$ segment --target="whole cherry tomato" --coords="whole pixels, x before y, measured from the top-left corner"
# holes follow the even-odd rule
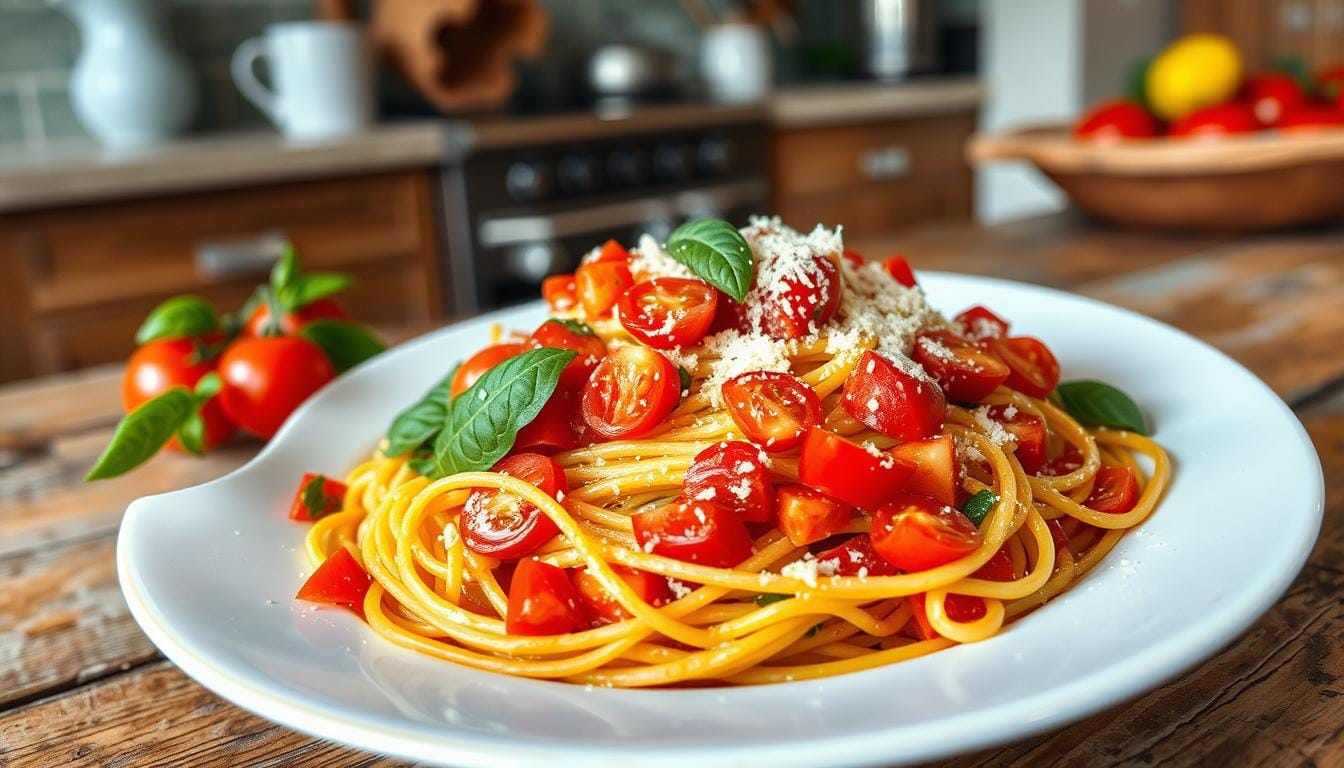
[[[223,382],[220,400],[226,415],[246,432],[264,439],[272,437],[292,412],[310,396],[335,377],[332,365],[320,347],[304,339],[295,337],[245,337],[237,340],[224,352],[219,361],[219,373]]]
[[[1282,73],[1270,72],[1253,75],[1247,78],[1242,89],[1242,100],[1248,104],[1257,120],[1264,126],[1276,125],[1282,117],[1304,106],[1307,101],[1306,95],[1296,79]]]
[[[1258,131],[1262,127],[1248,104],[1234,102],[1200,109],[1174,122],[1169,129],[1169,135],[1175,137],[1213,137]]]
[[[1332,129],[1338,129],[1344,126],[1344,108],[1339,109],[1323,105],[1306,105],[1285,114],[1279,121],[1276,126],[1281,131],[1301,132]]]
[[[636,284],[623,294],[617,302],[617,313],[622,326],[635,338],[652,347],[659,349],[669,349],[697,344],[706,336],[715,317],[718,291],[702,280],[671,277],[659,277]]]
[[[482,376],[496,365],[523,352],[524,344],[511,342],[493,345],[478,352],[462,364],[455,372],[450,387],[451,397],[455,397],[466,391]]]
[[[1085,114],[1074,127],[1075,138],[1105,143],[1115,142],[1127,139],[1155,138],[1161,131],[1160,123],[1141,105],[1131,100],[1119,99],[1102,103]]]
[[[122,381],[122,404],[127,413],[176,385],[193,389],[200,379],[215,368],[214,361],[192,361],[197,353],[197,342],[187,338],[154,340],[138,348],[129,359]],[[206,451],[225,442],[236,433],[236,426],[225,414],[218,395],[205,402],[200,413],[205,426],[203,443]],[[168,444],[169,448],[180,451],[184,450],[175,436]],[[207,344],[218,339],[210,337],[199,342]]]
[[[954,322],[959,326],[961,332],[966,338],[974,340],[981,340],[986,338],[1007,336],[1010,326],[1008,322],[989,309],[981,305],[975,305],[963,311],[954,318]]]
[[[320,298],[302,307],[282,315],[279,325],[281,335],[295,335],[304,326],[313,321],[322,319],[349,320],[349,313],[333,298]],[[262,302],[253,311],[246,322],[245,329],[246,333],[253,336],[263,336],[270,321],[270,307],[266,302]]]

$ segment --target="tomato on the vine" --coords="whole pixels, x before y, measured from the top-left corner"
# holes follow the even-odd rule
[[[219,398],[226,415],[244,431],[264,439],[272,437],[292,412],[310,396],[334,378],[335,373],[331,363],[321,348],[305,339],[293,337],[244,337],[233,342],[219,359],[219,372],[223,385]]]
[[[127,413],[176,385],[193,389],[201,378],[216,368],[214,361],[197,360],[202,346],[217,341],[218,337],[213,335],[197,340],[186,338],[164,339],[152,341],[138,348],[129,359],[122,380],[122,404]],[[207,450],[225,442],[236,433],[236,425],[226,416],[219,396],[214,396],[201,405],[200,414],[204,424],[203,448]],[[185,450],[175,436],[168,444],[169,448],[180,451]]]
[[[283,313],[278,326],[281,334],[289,336],[297,334],[304,326],[314,321],[326,319],[337,320],[349,320],[349,314],[336,299],[325,297],[311,302],[297,309]],[[252,336],[262,336],[267,332],[271,317],[270,304],[261,301],[246,320],[245,331]]]

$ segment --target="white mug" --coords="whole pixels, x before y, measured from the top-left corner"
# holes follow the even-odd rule
[[[233,54],[231,69],[234,82],[244,96],[270,118],[285,135],[294,138],[329,138],[358,132],[372,124],[374,109],[373,79],[369,45],[363,28],[357,24],[308,21],[279,23],[267,26],[264,37],[247,39]],[[266,57],[272,89],[268,89],[257,77],[254,68],[257,59]]]
[[[701,72],[713,101],[731,103],[755,102],[764,99],[770,90],[773,73],[773,64],[769,39],[763,27],[742,23],[725,23],[708,28],[703,34],[701,54]]]

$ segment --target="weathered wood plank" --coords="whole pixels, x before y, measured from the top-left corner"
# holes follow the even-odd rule
[[[121,414],[120,387],[122,367],[118,365],[93,368],[56,377],[43,378],[0,387],[0,457],[7,451],[15,451],[40,446],[56,435],[70,434],[94,427],[105,427],[114,424]],[[0,458],[0,469],[6,465]]]

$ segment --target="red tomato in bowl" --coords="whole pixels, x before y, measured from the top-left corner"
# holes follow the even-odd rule
[[[976,526],[964,514],[935,500],[910,494],[901,494],[882,506],[874,513],[870,535],[874,551],[895,567],[907,572],[917,572],[939,567],[968,555],[980,546],[982,538]]]
[[[1045,421],[1041,417],[1007,406],[994,406],[989,409],[989,417],[1000,423],[1008,433],[1014,437],[1016,444],[1014,454],[1027,474],[1037,474],[1045,465],[1045,458],[1047,438]]]
[[[747,438],[770,452],[781,452],[789,450],[800,444],[808,428],[819,424],[823,421],[822,404],[814,390],[795,376],[787,373],[758,371],[740,375],[724,383],[721,389],[724,404],[734,422]]]
[[[624,345],[610,351],[589,378],[582,399],[582,412],[585,423],[598,435],[607,439],[638,437],[651,431],[675,408],[680,398],[680,374],[674,365],[658,351],[638,345]]]
[[[1287,113],[1280,119],[1276,126],[1280,131],[1291,132],[1304,132],[1318,130],[1338,129],[1344,126],[1344,108],[1336,108],[1324,105],[1307,105]]]
[[[941,387],[946,397],[956,402],[980,402],[1008,379],[1010,373],[1009,366],[989,351],[949,331],[939,329],[921,333],[916,339],[911,358],[927,371]]]
[[[1253,114],[1262,125],[1268,126],[1277,124],[1282,117],[1304,106],[1307,102],[1307,96],[1296,79],[1283,73],[1270,72],[1251,75],[1242,86],[1242,100],[1249,105]]]
[[[804,440],[799,462],[799,480],[804,484],[861,509],[872,510],[897,494],[904,486],[914,471],[914,465],[876,449],[870,450],[819,427],[811,427]]]
[[[831,260],[814,256],[805,276],[783,278],[781,292],[769,301],[764,310],[761,322],[761,331],[774,339],[787,340],[804,338],[823,326],[833,317],[840,304],[842,288],[842,278],[839,270]]]
[[[1157,137],[1161,132],[1161,124],[1143,106],[1132,100],[1118,99],[1102,103],[1085,114],[1074,127],[1074,136],[1078,139],[1106,143],[1116,142],[1128,139],[1141,139]]]
[[[567,385],[559,385],[536,417],[518,431],[512,450],[513,453],[529,452],[548,454],[575,448],[579,445],[579,439],[574,428],[573,419],[581,404],[582,389]]]
[[[295,335],[304,326],[314,321],[323,319],[348,320],[350,316],[346,311],[335,299],[323,297],[297,309],[283,314],[279,324],[279,332],[283,335]],[[248,335],[261,336],[265,333],[270,322],[270,305],[266,302],[261,302],[253,311],[246,322],[245,330]]]
[[[697,500],[709,500],[733,510],[744,520],[750,522],[768,522],[773,518],[774,488],[770,480],[768,469],[756,446],[740,441],[727,441],[714,444],[699,453],[685,473],[682,486],[682,497]]]
[[[176,386],[193,389],[201,378],[216,368],[214,361],[191,362],[196,353],[196,342],[189,338],[177,338],[152,341],[138,348],[129,359],[122,379],[122,402],[124,410],[128,413],[149,400]],[[200,413],[204,423],[203,447],[207,450],[224,443],[236,433],[236,426],[225,414],[220,397],[216,395],[204,403]],[[167,444],[171,450],[185,451],[175,436]],[[201,341],[207,344],[218,339],[211,337]]]
[[[730,509],[714,502],[681,498],[677,501],[632,516],[632,524],[636,540],[642,550],[673,559],[715,567],[727,568],[735,566],[752,555],[753,542],[744,521]]]
[[[606,346],[602,339],[594,334],[576,330],[557,320],[551,319],[539,326],[528,339],[526,346],[532,349],[546,347],[576,351],[577,355],[566,367],[560,378],[559,385],[566,388],[582,386],[606,354]]]
[[[1253,132],[1260,130],[1260,123],[1252,111],[1251,107],[1244,103],[1232,102],[1197,110],[1173,123],[1169,130],[1169,135],[1175,137],[1214,138],[1219,136]]]
[[[844,384],[842,407],[851,417],[880,433],[903,440],[916,440],[938,433],[945,415],[946,401],[943,392],[937,385],[899,367],[882,355],[869,350],[862,356]]]
[[[988,349],[1008,366],[1010,372],[1004,383],[1009,387],[1031,397],[1042,398],[1052,392],[1059,383],[1060,373],[1058,361],[1044,343],[1033,337],[1021,336],[987,340]]]
[[[630,270],[623,261],[601,261],[582,265],[575,273],[576,292],[587,318],[599,318],[607,316],[617,301],[634,283]]]
[[[587,625],[575,591],[562,568],[532,559],[525,559],[518,563],[509,585],[505,627],[507,634],[532,636],[564,634],[584,629]]]
[[[503,560],[512,560],[530,555],[560,532],[553,521],[536,506],[510,493],[494,489],[477,489],[472,492],[462,510],[459,523],[464,545],[471,551]],[[490,470],[528,482],[554,498],[569,488],[563,471],[551,458],[535,453],[520,453],[504,458]]]
[[[478,352],[461,364],[454,374],[450,387],[451,397],[456,397],[466,391],[482,376],[492,368],[502,362],[523,352],[525,347],[520,343],[511,342],[492,345]]]
[[[652,347],[659,349],[669,349],[697,344],[708,332],[715,317],[717,305],[717,291],[703,280],[668,277],[660,277],[636,284],[622,295],[617,303],[617,313],[622,326],[635,338]]]
[[[249,434],[265,439],[272,437],[292,412],[310,396],[336,376],[329,360],[320,347],[304,339],[295,337],[243,337],[232,343],[220,358],[218,369],[223,385],[219,398],[224,411],[228,418]]]
[[[954,319],[964,337],[973,340],[981,340],[993,337],[1002,337],[1007,335],[1010,327],[1008,322],[986,307],[979,305],[975,305],[958,314]]]

